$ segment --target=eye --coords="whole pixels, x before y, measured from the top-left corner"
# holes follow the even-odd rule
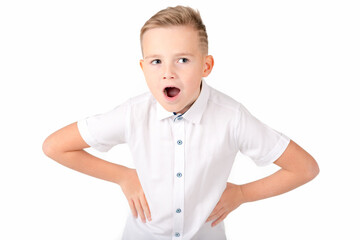
[[[179,61],[181,63],[185,63],[189,61],[187,58],[180,58]]]
[[[151,64],[158,64],[162,62],[158,59],[154,59],[156,60],[151,61]]]

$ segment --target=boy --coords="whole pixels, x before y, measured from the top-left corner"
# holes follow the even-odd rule
[[[214,64],[213,56],[208,55],[207,34],[199,13],[188,7],[177,6],[162,10],[149,19],[142,28],[140,37],[143,57],[140,64],[150,91],[130,99],[107,113],[91,116],[69,125],[50,135],[43,144],[43,150],[46,155],[65,166],[92,176],[119,184],[127,199],[133,216],[129,215],[123,236],[125,240],[199,239],[214,240],[226,239],[223,221],[228,214],[242,204],[278,195],[293,189],[313,179],[320,172],[316,161],[305,151],[286,136],[272,129],[255,118],[238,102],[208,85],[203,78],[209,76]],[[241,186],[227,182],[232,165],[238,151],[250,157],[257,165],[262,166],[274,163],[281,167],[279,171],[265,178]],[[128,143],[132,153],[136,170],[102,160],[85,152],[84,148],[92,147],[100,151],[107,151],[117,144]]]

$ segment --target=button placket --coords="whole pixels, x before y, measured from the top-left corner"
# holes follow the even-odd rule
[[[174,198],[173,207],[173,217],[174,221],[173,230],[173,240],[179,240],[183,233],[184,217],[184,171],[185,141],[184,137],[185,135],[185,124],[180,114],[180,116],[175,117],[173,124],[173,135],[175,144],[174,147],[175,156],[174,161],[174,177],[173,200]]]

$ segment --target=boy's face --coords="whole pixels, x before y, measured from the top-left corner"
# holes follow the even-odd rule
[[[171,26],[151,29],[145,32],[142,40],[143,58],[140,63],[142,69],[148,86],[153,95],[156,99],[167,111],[172,112],[183,113],[187,111],[195,101],[200,93],[200,86],[202,77],[208,76],[212,69],[214,62],[212,56],[206,56],[201,50],[198,32],[189,26]]]

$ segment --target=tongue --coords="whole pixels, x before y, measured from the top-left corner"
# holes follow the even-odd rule
[[[176,88],[167,88],[167,94],[169,97],[173,97],[177,95],[180,91],[180,89]]]

